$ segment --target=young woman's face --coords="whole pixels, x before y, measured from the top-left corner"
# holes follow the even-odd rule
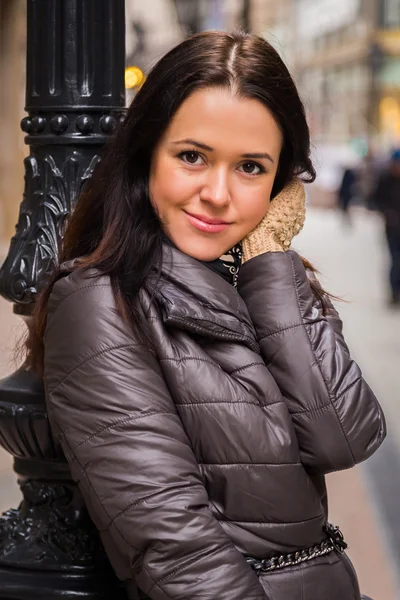
[[[175,115],[160,141],[153,154],[150,175],[150,194],[151,200],[163,224],[165,233],[181,251],[200,261],[210,261],[216,259],[244,238],[262,219],[267,212],[282,145],[282,136],[279,128],[271,114],[260,101],[252,99],[243,99],[222,88],[211,88],[197,91],[187,98]]]

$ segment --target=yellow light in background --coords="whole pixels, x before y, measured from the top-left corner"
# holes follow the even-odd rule
[[[400,134],[400,101],[395,98],[391,97],[386,97],[381,100],[380,105],[380,109],[381,123],[384,130],[391,132],[399,136]]]
[[[126,89],[131,89],[138,86],[142,85],[145,79],[145,76],[143,72],[139,67],[135,66],[130,66],[125,69],[125,85]]]

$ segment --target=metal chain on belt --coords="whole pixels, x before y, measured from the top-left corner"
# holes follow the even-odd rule
[[[342,553],[348,547],[339,528],[328,523],[324,529],[328,536],[328,538],[320,543],[316,544],[309,548],[301,550],[291,553],[261,560],[246,556],[246,560],[258,576],[264,573],[287,567],[294,566],[299,564],[330,553],[335,550]]]

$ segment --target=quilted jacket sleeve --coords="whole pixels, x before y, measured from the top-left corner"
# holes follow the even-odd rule
[[[105,278],[90,280],[77,286],[75,273],[57,282],[50,298],[45,341],[45,381],[50,422],[68,460],[74,480],[78,483],[93,521],[99,530],[107,553],[118,576],[134,592],[136,585],[153,600],[205,600],[213,598],[220,600],[267,599],[256,576],[209,511],[207,494],[201,479],[199,469],[154,355],[137,342],[117,313],[109,281]]]
[[[383,413],[372,391],[363,378],[359,367],[351,358],[342,334],[342,326],[337,312],[329,301],[327,315],[323,314],[322,307],[313,295],[305,268],[299,256],[293,250],[283,253],[265,253],[246,262],[240,272],[238,289],[247,306],[256,330],[264,360],[280,389],[289,410],[296,429],[303,464],[313,472],[324,473],[347,468],[368,458],[381,444],[385,436],[385,423]]]

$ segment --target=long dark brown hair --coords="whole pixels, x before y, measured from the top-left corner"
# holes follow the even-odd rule
[[[137,300],[138,293],[150,272],[162,259],[162,228],[149,200],[149,172],[153,151],[174,115],[186,98],[197,89],[213,87],[227,87],[240,97],[257,99],[272,113],[283,134],[283,146],[271,197],[275,197],[295,175],[310,183],[315,179],[315,171],[310,156],[310,136],[303,105],[291,76],[278,54],[266,40],[256,35],[239,32],[231,33],[214,31],[198,34],[187,39],[167,53],[153,68],[129,108],[125,119],[106,149],[98,166],[80,197],[67,227],[59,252],[59,263],[75,259],[73,268],[92,267],[110,277],[117,303],[122,315],[132,327],[144,331]],[[43,368],[43,337],[46,324],[48,298],[55,282],[62,274],[58,267],[53,276],[38,297],[30,327],[27,343],[28,365],[41,373]],[[321,293],[316,287],[314,292],[321,297]]]

